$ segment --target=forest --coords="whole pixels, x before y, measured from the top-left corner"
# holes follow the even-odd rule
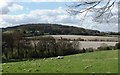
[[[118,33],[116,32],[111,32],[107,33],[105,32],[101,32],[97,30],[93,30],[81,28],[79,27],[69,26],[58,24],[45,24],[39,23],[41,24],[25,24],[17,26],[12,27],[2,28],[3,33],[11,32],[16,31],[24,34],[24,36],[33,36],[48,35],[89,35],[93,36],[91,35],[96,36],[101,36],[114,35],[118,35]]]

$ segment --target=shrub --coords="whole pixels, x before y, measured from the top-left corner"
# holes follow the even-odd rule
[[[117,49],[120,49],[120,42],[115,45]]]
[[[76,39],[76,41],[85,41],[85,40],[81,38],[77,38],[79,39]]]
[[[117,48],[114,46],[101,46],[96,49],[100,50],[115,50]]]
[[[86,53],[86,49],[84,48],[80,50],[79,49],[79,53]]]
[[[95,50],[92,48],[88,48],[87,47],[86,52],[93,52]]]

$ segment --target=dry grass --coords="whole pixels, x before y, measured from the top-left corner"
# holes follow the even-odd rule
[[[98,40],[102,40],[106,41],[110,40],[115,42],[118,41],[118,37],[113,37],[99,36],[90,36],[76,35],[49,35],[55,38],[56,39],[60,39],[62,37],[63,38],[72,39],[76,39],[80,38],[88,41],[89,40],[93,40],[97,39]],[[47,36],[48,36],[48,35],[47,34]]]

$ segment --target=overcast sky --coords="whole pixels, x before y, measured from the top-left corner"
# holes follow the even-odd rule
[[[73,26],[81,27],[89,29],[93,29],[101,31],[111,31],[116,32],[118,31],[118,27],[117,16],[118,18],[117,11],[118,13],[117,5],[115,5],[112,11],[114,15],[110,20],[112,21],[109,24],[105,23],[100,24],[92,21],[93,16],[88,15],[85,19],[83,23],[84,15],[85,14],[80,14],[73,16],[72,16],[66,12],[67,8],[66,4],[70,4],[72,2],[66,2],[63,0],[48,0],[51,2],[46,2],[46,0],[29,0],[29,2],[24,2],[26,1],[21,2],[22,0],[17,1],[13,0],[15,1],[5,0],[0,0],[0,11],[1,9],[0,16],[0,28],[2,28],[14,26],[22,24],[35,23],[46,23],[61,24]],[[63,2],[60,2],[61,1]]]

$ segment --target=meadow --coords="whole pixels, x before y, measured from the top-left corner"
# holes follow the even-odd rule
[[[98,51],[87,53],[83,53],[71,55],[66,56],[65,55],[63,59],[57,59],[57,57],[53,57],[44,59],[45,58],[41,59],[36,59],[24,61],[19,62],[15,62],[3,63],[2,66],[2,72],[5,73],[117,73],[118,71],[118,50],[109,50],[107,51]]]

